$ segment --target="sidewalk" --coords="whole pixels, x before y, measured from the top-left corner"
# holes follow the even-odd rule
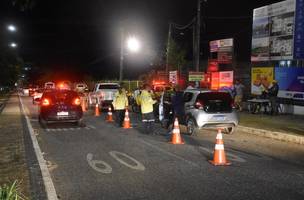
[[[24,141],[23,135],[22,116],[19,107],[19,103],[18,96],[12,95],[6,104],[4,109],[0,115],[0,178],[0,185],[7,183],[11,183],[15,180],[21,181],[21,191],[25,196],[30,197],[30,188],[28,168],[26,163]]]
[[[238,129],[246,132],[261,136],[268,137],[274,139],[301,144],[304,144],[304,116],[294,115],[281,115],[275,116],[259,114],[252,114],[245,111],[239,113],[240,123]]]

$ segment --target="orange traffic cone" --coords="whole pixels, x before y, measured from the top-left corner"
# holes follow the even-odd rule
[[[108,111],[108,113],[106,121],[109,122],[113,122],[113,118],[111,108],[111,106],[109,106]]]
[[[124,129],[128,129],[131,128],[129,114],[128,109],[126,109],[125,114],[124,122],[123,123],[123,127]]]
[[[81,105],[83,113],[84,112],[88,111],[86,109],[86,103],[84,98],[83,97]]]
[[[213,160],[209,160],[210,163],[216,166],[224,166],[231,165],[231,163],[226,160],[226,154],[225,156],[224,146],[223,137],[221,131],[221,129],[218,129],[218,132],[216,137],[216,141],[214,153],[214,156]]]
[[[176,117],[174,123],[174,128],[172,132],[172,137],[170,142],[168,143],[175,144],[184,144],[184,142],[181,137],[179,125],[178,120]]]
[[[98,103],[96,103],[95,110],[95,115],[96,117],[101,115],[100,114]]]

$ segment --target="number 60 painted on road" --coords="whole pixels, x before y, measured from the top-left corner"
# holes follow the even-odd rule
[[[128,155],[124,153],[116,151],[111,151],[109,152],[110,156],[111,156],[120,163],[130,168],[135,170],[144,171],[145,169],[144,165],[140,163],[140,162]],[[107,163],[101,160],[93,160],[93,155],[92,153],[88,153],[87,156],[87,160],[89,165],[96,171],[102,173],[108,174],[112,173],[112,167]],[[136,165],[131,165],[120,158],[117,156],[119,155],[128,159],[134,162],[135,164]],[[103,167],[103,168],[96,166],[97,165],[102,165]]]

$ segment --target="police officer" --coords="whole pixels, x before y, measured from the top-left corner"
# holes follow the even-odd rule
[[[139,97],[141,109],[143,126],[144,126],[144,132],[147,133],[154,133],[154,122],[155,122],[153,110],[153,106],[156,102],[152,97],[150,91],[151,89],[149,85],[147,84],[145,84],[143,89]]]
[[[128,106],[128,99],[125,91],[121,86],[116,93],[113,100],[113,104],[112,102],[116,115],[116,119],[115,117],[117,124],[122,127],[125,115],[125,110]]]

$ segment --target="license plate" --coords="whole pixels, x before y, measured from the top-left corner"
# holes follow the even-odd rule
[[[225,116],[215,116],[214,119],[218,121],[224,121],[225,120]]]
[[[57,112],[57,116],[68,116],[70,114],[67,112]]]

